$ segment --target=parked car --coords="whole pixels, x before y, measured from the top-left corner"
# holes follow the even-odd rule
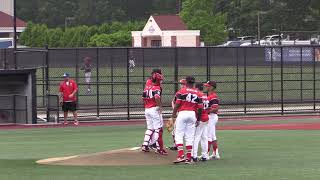
[[[243,36],[241,37],[237,37],[238,42],[239,41],[246,42],[252,42],[256,41],[256,37],[252,36]]]
[[[227,41],[227,42],[221,45],[217,45],[220,47],[238,47],[244,42],[238,41]]]
[[[278,42],[282,40],[282,36],[280,35],[269,35],[271,36],[266,36],[260,40],[260,45],[277,45],[280,43]]]

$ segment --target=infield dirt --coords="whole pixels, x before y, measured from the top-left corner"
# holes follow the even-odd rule
[[[174,151],[169,151],[167,155],[159,155],[152,151],[148,152],[142,152],[138,146],[134,148],[128,148],[103,152],[95,153],[94,154],[78,155],[66,157],[60,157],[45,159],[37,161],[38,164],[53,165],[79,166],[125,166],[146,165],[159,165],[172,164],[176,157],[177,153]]]

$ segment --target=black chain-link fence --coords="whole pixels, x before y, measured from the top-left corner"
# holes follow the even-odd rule
[[[273,47],[242,47],[238,48],[222,47],[180,48],[84,48],[62,49],[19,49],[16,53],[16,61],[14,59],[13,51],[9,49],[0,50],[0,68],[12,68],[17,61],[17,68],[38,67],[37,76],[37,98],[38,116],[48,111],[47,100],[48,94],[58,94],[59,83],[63,80],[62,76],[64,72],[68,72],[79,85],[78,98],[78,113],[80,118],[93,119],[124,119],[143,118],[144,112],[141,95],[146,81],[153,68],[161,68],[165,77],[163,88],[163,103],[166,107],[164,111],[166,115],[171,114],[171,102],[175,93],[178,89],[178,80],[192,74],[198,82],[205,82],[209,80],[215,80],[219,83],[217,89],[221,104],[220,115],[267,114],[308,113],[318,112],[320,81],[319,75],[320,57],[320,46],[277,46]]]

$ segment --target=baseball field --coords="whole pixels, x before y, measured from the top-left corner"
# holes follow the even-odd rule
[[[320,144],[320,123],[319,116],[291,116],[287,117],[255,117],[221,118],[218,127],[219,148],[221,152],[221,159],[198,163],[191,165],[173,165],[170,158],[174,157],[175,152],[169,151],[169,157],[163,157],[153,153],[145,154],[139,151],[131,152],[132,156],[120,153],[123,149],[136,147],[140,146],[144,132],[144,121],[131,121],[96,123],[82,123],[79,127],[56,125],[28,125],[0,126],[0,180],[71,180],[134,179],[181,179],[192,180],[197,179],[242,180],[299,180],[303,179],[314,180],[320,179],[320,158],[319,154]],[[89,157],[98,162],[105,162],[107,166],[100,165],[93,166],[85,162],[74,165],[50,165],[36,164],[37,161],[49,158],[75,156],[83,157]],[[170,136],[166,131],[165,136],[165,145],[172,145]],[[133,160],[141,163],[125,165],[120,162],[132,162]],[[161,164],[156,161],[167,161]],[[142,162],[146,162],[144,166]]]

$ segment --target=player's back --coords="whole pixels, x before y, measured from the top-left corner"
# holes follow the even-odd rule
[[[178,110],[179,111],[195,111],[199,108],[200,104],[202,108],[202,104],[201,96],[200,92],[196,89],[194,88],[189,88],[185,87],[187,88],[183,88],[177,92],[177,99],[176,103],[181,105],[180,106]]]
[[[160,86],[152,85],[146,85],[145,89],[144,89],[142,97],[143,97],[144,104],[145,108],[147,108],[156,107],[157,105],[156,100],[154,99],[162,97],[161,96],[161,90]]]

